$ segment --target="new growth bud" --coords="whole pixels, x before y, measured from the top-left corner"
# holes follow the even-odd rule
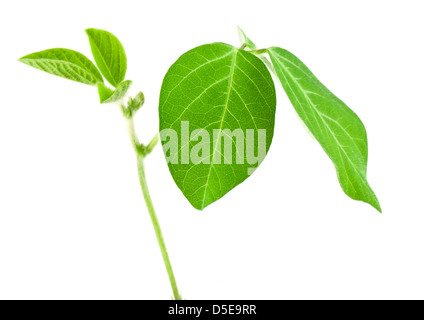
[[[144,95],[142,92],[139,92],[135,97],[134,99],[130,99],[128,106],[129,109],[134,113],[143,106],[145,100]]]

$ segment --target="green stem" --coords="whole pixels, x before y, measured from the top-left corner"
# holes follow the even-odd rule
[[[244,50],[247,46],[246,42],[245,44],[244,42],[239,48],[239,50]]]
[[[175,278],[162,234],[158,219],[156,215],[151,197],[148,188],[145,176],[144,165],[144,157],[151,152],[159,140],[159,136],[157,133],[147,146],[142,145],[137,137],[134,125],[133,116],[131,113],[128,117],[124,106],[120,106],[123,114],[127,121],[127,126],[131,141],[137,156],[137,160],[139,180],[146,205],[151,219],[164,262],[168,275],[173,292],[175,300],[182,300],[178,290]]]
[[[146,147],[146,154],[152,153],[151,152],[154,148],[158,142],[159,140],[159,133],[157,133],[152,139]]]
[[[128,131],[130,136],[131,142],[135,151],[138,154],[140,152],[140,148],[142,147],[139,141],[135,132],[134,123],[133,118],[131,117],[129,118],[127,118],[127,123]]]
[[[157,239],[162,255],[168,275],[173,292],[175,300],[181,300],[180,294],[179,294],[175,278],[169,257],[167,251],[161,230],[158,219],[155,212],[148,188],[145,176],[144,165],[144,156],[138,152],[137,156],[138,170],[140,183],[144,198],[147,206]]]
[[[256,50],[251,50],[250,52],[257,55],[262,54],[267,52],[267,49],[254,49]]]

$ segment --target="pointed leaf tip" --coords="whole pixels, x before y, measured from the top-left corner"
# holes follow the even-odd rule
[[[95,85],[104,81],[100,73],[95,66],[85,55],[73,50],[61,48],[54,48],[34,53],[19,58],[18,61],[38,69],[57,76],[89,85]]]
[[[367,134],[364,125],[356,114],[322,84],[306,66],[295,56],[286,50],[276,47],[272,47],[267,50],[278,77],[291,102],[299,116],[333,162],[336,169],[339,182],[344,192],[353,199],[368,203],[382,213],[378,199],[369,184],[366,177],[368,154]]]
[[[127,58],[123,46],[116,36],[109,32],[104,30],[92,28],[85,29],[85,31],[88,36],[92,53],[95,61],[100,71],[106,79],[112,86],[116,87],[124,80],[127,67]]]

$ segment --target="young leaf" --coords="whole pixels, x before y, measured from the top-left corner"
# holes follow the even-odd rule
[[[249,37],[247,37],[243,30],[239,27],[237,27],[239,37],[240,41],[242,44],[245,43],[247,47],[253,50],[257,49],[256,48],[256,46]]]
[[[113,90],[109,88],[102,83],[98,83],[98,89],[100,101],[102,104],[107,103],[115,102],[124,97],[132,83],[132,81],[131,80],[127,80],[122,82],[117,86],[115,90]]]
[[[262,140],[260,147],[264,157],[269,148],[273,137],[276,100],[274,84],[270,75],[264,64],[254,55],[246,51],[237,49],[224,43],[214,43],[197,47],[183,54],[169,69],[163,81],[159,104],[160,131],[162,143],[172,177],[185,196],[196,209],[202,209],[220,198],[247,178],[253,169],[259,165],[261,159],[251,159],[252,148],[258,149],[257,141]],[[255,144],[248,145],[248,130],[255,135]],[[225,150],[225,145],[230,146],[231,154]],[[265,141],[259,138],[261,129],[263,136]],[[177,141],[166,140],[176,136]],[[198,147],[202,144],[201,153]],[[236,133],[241,135],[235,138]]]
[[[103,75],[112,86],[117,87],[119,83],[124,80],[127,66],[127,58],[123,47],[119,40],[112,34],[106,31],[92,28],[86,30],[89,40],[93,56],[98,67]]]
[[[145,98],[143,92],[139,92],[134,98],[130,98],[128,102],[127,107],[131,113],[132,114],[139,110],[143,105],[145,101]]]
[[[103,83],[100,83],[97,85],[100,102],[101,103],[103,103],[113,95],[114,91],[114,90],[110,88]]]
[[[286,50],[276,47],[270,47],[268,52],[276,72],[292,104],[302,120],[333,162],[335,166],[340,184],[345,193],[353,199],[368,203],[381,212],[381,208],[378,199],[369,185],[366,178],[368,151],[366,130],[358,116],[324,86],[298,58]]]
[[[73,50],[60,48],[54,48],[30,54],[19,59],[19,61],[38,69],[60,77],[90,85],[95,85],[103,82],[103,78],[95,66],[87,57],[80,53]]]

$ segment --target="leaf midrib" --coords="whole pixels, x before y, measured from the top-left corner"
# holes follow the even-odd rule
[[[70,65],[75,68],[80,70],[89,75],[93,77],[93,80],[96,80],[94,81],[99,82],[96,76],[92,74],[90,70],[85,69],[78,65],[72,62],[65,60],[54,59],[44,58],[39,58],[35,59],[31,58],[23,58],[25,59],[20,59],[21,62],[29,62],[36,63],[40,61],[45,61],[53,63],[63,64],[66,65]]]
[[[93,36],[92,41],[94,45],[95,45],[96,49],[99,54],[106,69],[109,74],[110,77],[113,82],[113,83],[110,84],[113,85],[115,88],[117,85],[117,84],[115,80],[107,63],[106,62],[104,57],[100,50],[100,48],[97,44]],[[111,47],[112,53],[113,55],[113,47],[111,43]],[[108,81],[110,82],[109,79]],[[101,39],[100,40],[101,42]]]
[[[223,113],[220,122],[219,134],[216,140],[215,147],[212,153],[211,157],[212,161],[211,161],[205,185],[204,193],[202,203],[202,210],[204,207],[205,201],[209,183],[209,180],[211,175],[211,171],[214,166],[213,161],[217,148],[219,139],[221,138],[221,133],[224,121],[225,116],[227,112],[230,97],[233,85],[235,69],[236,67],[236,62],[238,53],[238,49],[234,48],[233,51],[234,55],[231,68],[231,72],[228,87],[228,92],[226,101],[224,107]]]
[[[364,185],[369,188],[368,184],[364,178],[362,173],[358,171],[357,167],[354,164],[351,159],[344,150],[341,146],[339,141],[333,132],[328,126],[328,125],[314,105],[305,91],[297,80],[292,75],[284,65],[284,63],[279,64],[284,68],[284,70],[292,79],[294,83],[296,83],[299,88],[300,89],[310,105],[312,110],[317,114],[321,121],[325,126],[335,141],[337,146],[337,149],[341,159],[344,159],[340,151],[341,150],[350,163],[353,170],[357,173],[361,180]],[[357,192],[350,179],[350,177],[344,166],[344,170],[347,178],[353,187],[356,193]],[[287,84],[289,85],[290,89],[297,100],[300,106],[302,106],[296,95],[291,87],[290,83],[286,80]],[[274,52],[277,56],[285,60],[282,56],[275,52]],[[352,140],[353,142],[353,137],[349,134],[347,134]],[[297,65],[293,64],[297,68],[303,72]],[[332,119],[337,123],[337,120]],[[285,74],[282,72],[283,76]],[[357,147],[355,143],[353,144]],[[345,162],[342,160],[343,164]]]
[[[203,67],[214,62],[221,60],[225,58],[231,54],[233,52],[229,52],[224,55],[217,58],[216,59],[208,60],[205,62],[201,64],[192,70],[181,79],[178,83],[178,84],[173,87],[172,90],[169,91],[165,100],[163,103],[165,105],[167,102],[169,97],[174,90],[186,79],[192,74]]]

